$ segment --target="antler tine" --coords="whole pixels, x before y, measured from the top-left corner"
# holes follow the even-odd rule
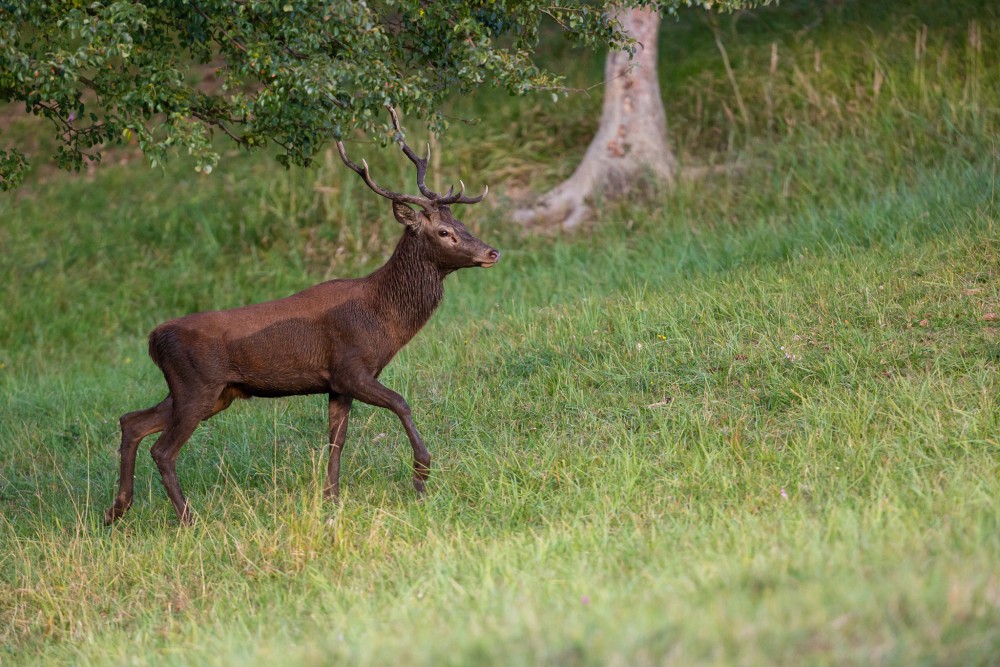
[[[440,195],[430,190],[425,184],[426,173],[430,158],[430,143],[427,144],[427,156],[423,159],[419,158],[416,154],[405,142],[403,138],[405,136],[403,132],[397,115],[394,109],[391,105],[385,105],[390,114],[394,128],[396,132],[394,139],[401,148],[403,152],[414,164],[417,170],[417,186],[421,193],[426,197],[432,200],[436,200]]]
[[[417,205],[427,210],[434,208],[435,204],[432,199],[394,192],[385,189],[375,183],[370,176],[369,167],[366,161],[362,160],[363,167],[359,166],[349,159],[342,141],[336,141],[338,151],[344,163],[351,169],[360,175],[369,188],[381,196],[394,201]]]
[[[486,196],[489,190],[487,185],[481,195],[477,197],[468,197],[464,196],[465,187],[464,182],[460,179],[460,191],[452,195],[453,187],[449,192],[448,196],[438,199],[437,202],[440,205],[463,204],[473,204],[481,202]]]

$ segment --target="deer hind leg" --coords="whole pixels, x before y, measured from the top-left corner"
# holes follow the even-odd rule
[[[172,399],[169,394],[161,403],[150,408],[125,414],[120,420],[121,434],[119,491],[112,505],[106,512],[104,518],[105,525],[109,525],[122,516],[132,504],[136,452],[139,444],[147,436],[161,431],[165,428],[172,412]]]
[[[227,408],[239,393],[227,388],[214,388],[182,401],[178,398],[175,402],[169,420],[160,437],[150,451],[161,475],[161,480],[181,524],[188,525],[193,521],[177,477],[175,464],[180,451],[200,423]]]

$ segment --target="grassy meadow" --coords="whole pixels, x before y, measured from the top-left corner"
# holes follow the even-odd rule
[[[381,377],[407,398],[435,462],[425,499],[417,500],[410,483],[412,454],[402,428],[391,413],[355,404],[343,461],[341,506],[324,504],[326,397],[243,401],[200,427],[181,453],[177,472],[198,521],[180,529],[144,443],[138,456],[135,506],[111,529],[101,523],[117,487],[119,415],[160,401],[166,385],[145,352],[147,331],[170,316],[278,298],[330,277],[364,274],[385,260],[400,232],[387,206],[330,154],[313,169],[285,171],[266,155],[232,155],[209,177],[179,157],[161,172],[124,148],[92,174],[66,175],[39,164],[27,185],[0,202],[0,665],[376,665],[999,664],[1000,644],[1000,10],[991,2],[895,2],[783,3],[775,8],[709,21],[698,12],[663,21],[662,76],[672,137],[684,165],[739,165],[728,172],[603,207],[589,228],[569,236],[511,226],[512,194],[553,184],[572,170],[597,122],[601,95],[512,99],[490,91],[454,103],[454,116],[482,119],[476,126],[457,122],[441,140],[433,178],[491,185],[491,202],[460,211],[470,229],[504,253],[497,267],[450,276],[441,310]],[[396,152],[359,143],[350,148],[388,188],[412,183],[412,166]],[[582,86],[599,81],[602,59],[555,44],[547,56]],[[3,135],[35,142],[35,125],[14,120]],[[728,77],[715,33],[733,68]]]

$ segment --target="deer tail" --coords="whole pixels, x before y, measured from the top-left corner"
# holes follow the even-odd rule
[[[172,328],[168,326],[161,325],[153,330],[149,335],[148,342],[148,351],[149,355],[155,364],[162,369],[163,367],[163,361],[171,356],[171,352],[175,350],[178,346],[177,332]]]

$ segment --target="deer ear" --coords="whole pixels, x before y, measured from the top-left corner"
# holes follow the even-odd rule
[[[394,200],[392,205],[395,218],[402,224],[409,226],[414,226],[418,225],[420,221],[418,213],[405,204]]]

